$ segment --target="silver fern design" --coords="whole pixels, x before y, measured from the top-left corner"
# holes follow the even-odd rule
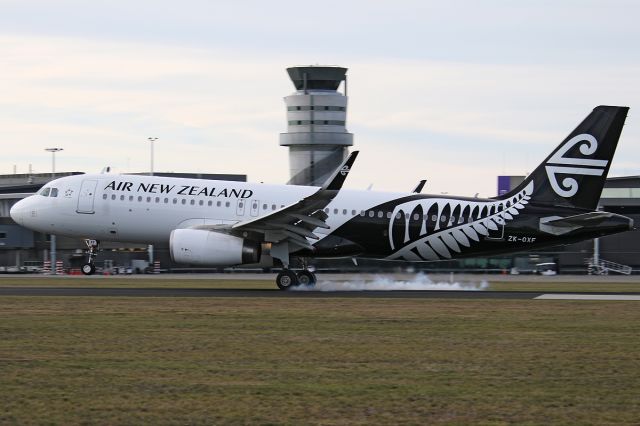
[[[390,260],[427,261],[451,259],[455,253],[460,253],[464,248],[468,248],[484,239],[491,239],[493,234],[502,239],[501,233],[506,222],[513,220],[528,203],[535,187],[532,180],[520,193],[508,199],[488,202],[442,199],[420,199],[398,205],[394,210],[388,227],[389,240],[392,250],[397,250],[386,259]]]

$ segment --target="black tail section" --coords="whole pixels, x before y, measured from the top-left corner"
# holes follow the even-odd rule
[[[573,207],[591,210],[596,209],[629,108],[612,106],[597,106],[576,128],[515,190],[498,198],[502,199],[511,197],[533,184],[531,199],[531,203]]]

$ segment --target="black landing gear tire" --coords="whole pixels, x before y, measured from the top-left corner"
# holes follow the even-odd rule
[[[287,290],[298,285],[298,277],[293,271],[289,270],[284,270],[279,273],[276,279],[276,284],[280,290]]]
[[[301,270],[303,271],[299,271],[297,275],[298,279],[299,285],[312,286],[316,285],[316,275],[311,272],[307,270]]]
[[[95,265],[92,263],[87,263],[83,264],[81,269],[83,274],[86,275],[92,275],[95,273],[96,269]]]

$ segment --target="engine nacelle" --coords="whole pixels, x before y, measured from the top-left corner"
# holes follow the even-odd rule
[[[250,263],[256,263],[260,261],[261,251],[261,244],[230,235],[213,231],[192,229],[177,229],[171,232],[170,241],[170,249],[171,257],[174,262],[211,266],[229,266]]]

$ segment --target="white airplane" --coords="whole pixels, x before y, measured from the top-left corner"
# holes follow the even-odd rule
[[[297,272],[289,269],[291,258],[332,257],[359,257],[420,262],[505,253],[573,242],[628,230],[633,226],[632,220],[618,214],[595,211],[628,110],[624,107],[599,106],[585,119],[520,186],[505,195],[487,199],[420,194],[423,182],[410,193],[343,190],[342,186],[359,152],[353,152],[322,187],[275,185],[135,175],[89,174],[65,177],[48,183],[39,192],[16,203],[9,214],[17,223],[39,232],[85,238],[88,247],[88,260],[81,270],[88,275],[95,273],[94,260],[98,252],[100,240],[141,243],[168,243],[174,262],[196,265],[223,266],[257,263],[264,248],[269,248],[271,256],[281,262],[284,268],[275,281],[282,290],[301,284],[315,284],[315,275],[305,268]]]

